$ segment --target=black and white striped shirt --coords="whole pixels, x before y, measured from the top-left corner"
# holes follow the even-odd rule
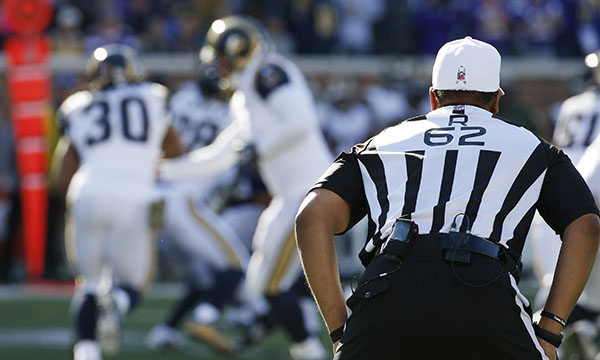
[[[495,117],[489,112],[474,106],[453,105],[440,108],[425,115],[409,119],[385,130],[362,144],[356,145],[349,154],[343,152],[313,188],[326,188],[340,195],[352,207],[351,226],[367,214],[369,222],[369,238],[365,247],[366,253],[371,253],[391,231],[394,221],[400,217],[413,220],[419,227],[419,234],[451,232],[454,222],[456,231],[468,231],[475,235],[500,243],[516,255],[520,254],[536,208],[554,230],[561,235],[569,223],[585,213],[599,213],[587,186],[566,155],[559,150],[524,128]]]

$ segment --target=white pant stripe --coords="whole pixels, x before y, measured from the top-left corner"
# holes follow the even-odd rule
[[[535,334],[532,324],[532,320],[529,315],[525,310],[525,308],[529,303],[528,301],[520,291],[513,276],[509,274],[511,285],[516,293],[515,298],[515,302],[520,309],[521,310],[520,315],[524,325],[528,332],[534,344],[542,356],[542,360],[550,360],[545,354],[543,349],[539,343]]]

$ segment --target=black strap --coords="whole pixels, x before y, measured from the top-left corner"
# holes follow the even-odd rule
[[[500,252],[500,245],[486,239],[464,232],[449,232],[449,233],[440,233],[441,247],[444,250],[452,250],[473,252],[493,258],[498,256]]]
[[[519,256],[497,243],[481,237],[465,232],[451,232],[447,233],[425,234],[416,236],[414,242],[430,241],[436,244],[433,248],[441,248],[445,253],[446,260],[470,262],[470,253],[475,253],[492,258],[497,259],[505,265],[507,270],[511,273],[517,282],[519,282],[522,269],[522,263]],[[359,257],[363,265],[367,267],[373,258],[379,254],[380,246],[378,246],[381,242],[378,243],[373,251],[367,252],[364,246],[360,253]]]
[[[557,348],[559,347],[561,343],[563,338],[563,334],[561,333],[557,334],[549,331],[540,327],[537,323],[533,323],[533,326],[536,336],[544,340],[552,345]]]
[[[378,251],[379,250],[374,250],[370,252],[369,252],[363,247],[360,252],[358,256],[362,264],[365,268],[368,266],[375,256]]]
[[[566,321],[560,317],[550,312],[543,310],[542,310],[540,315],[551,319],[557,322],[562,325],[563,329],[566,325]]]
[[[344,331],[345,325],[342,325],[342,326],[336,329],[329,334],[331,339],[333,343],[335,343],[341,339],[343,335]]]
[[[512,275],[517,283],[518,285],[520,278],[522,271],[523,264],[518,257],[508,250],[507,250],[500,253],[498,257],[505,265],[507,269]]]

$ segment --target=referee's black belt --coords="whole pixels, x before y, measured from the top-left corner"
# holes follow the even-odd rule
[[[495,259],[501,252],[500,245],[496,243],[478,236],[473,235],[469,233],[459,232],[451,232],[449,233],[439,233],[440,248],[445,252],[445,258],[448,260],[459,261],[466,260],[463,262],[468,262],[469,254],[474,253],[487,256]]]
[[[498,261],[503,264],[506,268],[518,281],[522,267],[522,264],[518,255],[512,253],[505,247],[497,243],[481,237],[465,232],[451,232],[447,233],[441,233],[417,235],[413,240],[411,247],[404,259],[427,260],[440,259],[440,251],[444,260],[460,263],[470,263],[472,254],[477,254]]]
[[[459,232],[450,232],[448,233],[442,233],[427,235],[420,235],[416,237],[415,244],[436,242],[443,253],[445,260],[456,262],[469,263],[471,259],[471,254],[478,254],[499,261],[505,265],[507,271],[513,275],[517,282],[519,281],[522,268],[522,263],[519,256],[513,254],[505,247],[495,242],[469,233]]]

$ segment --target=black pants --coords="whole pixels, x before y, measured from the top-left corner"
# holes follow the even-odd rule
[[[477,359],[520,360],[543,359],[541,348],[535,340],[531,326],[531,311],[526,306],[526,300],[516,293],[515,286],[502,262],[483,256],[471,254],[471,264],[451,263],[444,259],[436,239],[426,239],[415,243],[397,271],[398,264],[381,256],[373,260],[363,275],[355,292],[348,302],[352,312],[341,341],[342,345],[335,357],[336,360],[357,359]],[[389,272],[388,276],[378,277],[381,272]]]

